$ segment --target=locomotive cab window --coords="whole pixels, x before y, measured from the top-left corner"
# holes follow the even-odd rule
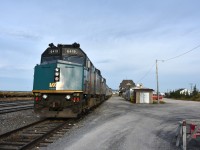
[[[64,56],[63,59],[64,61],[73,62],[71,63],[76,63],[84,65],[85,64],[84,61],[84,57],[76,56]]]
[[[45,63],[50,62],[56,60],[60,60],[60,56],[52,56],[48,57],[42,57],[41,63]]]

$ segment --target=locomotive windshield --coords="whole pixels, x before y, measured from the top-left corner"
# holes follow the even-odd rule
[[[79,56],[64,56],[63,59],[65,61],[73,62],[74,63],[83,64],[84,66],[84,58]]]
[[[45,63],[50,62],[56,60],[60,60],[60,56],[52,56],[48,57],[42,57],[41,63]]]
[[[87,57],[85,53],[80,49],[79,44],[75,43],[71,45],[64,45],[58,44],[57,48],[52,42],[42,55],[41,62],[42,63],[51,63],[56,61],[57,60],[62,60],[74,63],[76,63],[84,65],[86,64],[86,57]]]

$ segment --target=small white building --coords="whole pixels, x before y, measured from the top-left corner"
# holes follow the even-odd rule
[[[190,91],[187,89],[182,89],[181,91],[180,89],[180,94],[184,95],[188,95],[186,94],[191,95],[191,91]]]
[[[130,90],[132,90],[130,96],[131,94],[131,101],[134,103],[153,103],[153,97],[152,99],[154,89],[153,91],[153,89],[145,88],[141,86],[142,87],[135,87]]]
[[[153,94],[153,89],[143,88],[141,89],[134,89],[135,95],[134,99],[135,101],[133,102],[138,103],[153,103],[153,101],[152,94],[153,96],[152,92]]]

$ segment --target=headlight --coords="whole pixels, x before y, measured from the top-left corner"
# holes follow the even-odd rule
[[[60,78],[60,68],[55,68],[54,79],[55,82],[59,82]]]
[[[55,71],[58,72],[59,70],[59,68],[55,68]]]
[[[70,94],[69,96],[68,94],[65,98],[68,100],[71,98]]]
[[[59,72],[55,72],[55,76],[59,76]]]
[[[47,99],[48,96],[45,94],[41,97],[43,97],[43,99]]]
[[[55,77],[55,81],[59,81],[59,77]]]

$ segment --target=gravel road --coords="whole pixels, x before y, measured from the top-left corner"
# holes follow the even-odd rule
[[[175,139],[174,137],[178,122],[184,119],[199,119],[200,109],[200,102],[179,101],[167,99],[165,98],[166,104],[133,104],[129,102],[124,100],[120,97],[113,97],[105,102],[82,120],[76,127],[76,128],[69,132],[62,138],[50,145],[44,149],[63,150],[130,150],[175,150],[180,148],[175,147]],[[188,149],[195,150],[200,149],[200,145],[197,143]]]

